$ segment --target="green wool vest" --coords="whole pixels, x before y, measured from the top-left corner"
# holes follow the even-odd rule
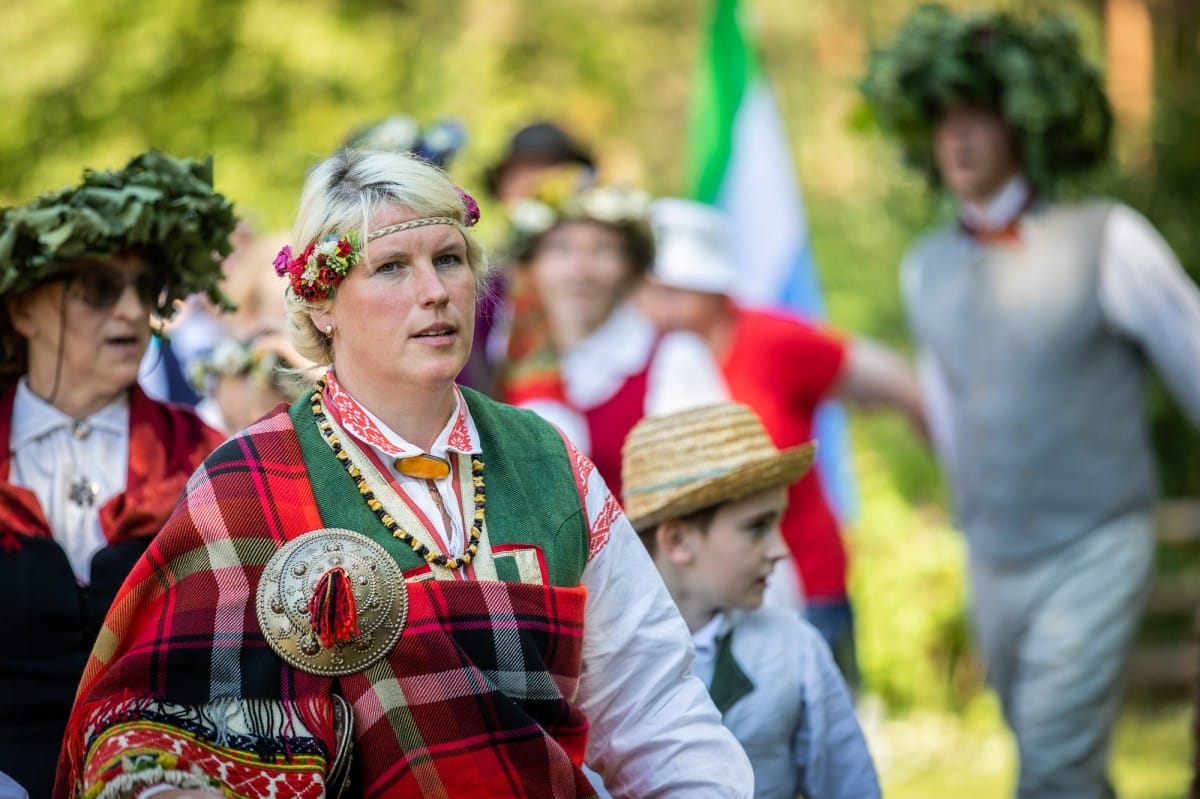
[[[484,468],[486,534],[492,548],[537,547],[544,555],[549,585],[564,587],[577,586],[587,562],[589,541],[586,520],[566,446],[555,429],[532,413],[498,403],[464,386],[461,390],[480,435]],[[295,428],[322,522],[328,527],[346,528],[366,534],[386,549],[405,573],[426,565],[407,543],[393,537],[360,495],[357,486],[323,438],[312,414],[310,396],[305,394],[290,407],[289,414]],[[498,578],[506,582],[521,582],[512,558],[495,558]],[[361,469],[370,468],[370,464],[356,464]]]

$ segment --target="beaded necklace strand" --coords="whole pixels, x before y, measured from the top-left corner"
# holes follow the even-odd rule
[[[482,459],[475,455],[471,455],[472,480],[474,488],[474,517],[467,545],[462,555],[456,558],[448,558],[442,554],[431,551],[428,547],[402,528],[392,516],[388,513],[369,487],[360,469],[352,463],[347,452],[336,435],[324,411],[322,397],[326,380],[322,377],[315,385],[311,401],[311,410],[322,435],[330,446],[338,460],[354,481],[361,495],[369,507],[394,537],[406,543],[429,564],[455,569],[465,566],[471,562],[478,552],[485,515],[485,497]]]

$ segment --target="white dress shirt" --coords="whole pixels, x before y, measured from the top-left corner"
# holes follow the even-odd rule
[[[129,400],[126,394],[85,419],[76,420],[33,393],[23,377],[18,383],[14,404],[10,445],[13,456],[10,474],[10,483],[30,489],[35,494],[51,528],[54,538],[63,548],[78,580],[83,584],[90,582],[91,557],[107,543],[99,521],[99,509],[113,497],[125,490],[129,455]]]
[[[455,453],[478,454],[482,453],[477,429],[458,388],[454,387],[455,405],[448,422],[427,451],[404,439],[337,385],[331,374],[329,383],[333,388],[334,402],[338,403],[343,414],[341,425],[355,436],[358,445],[370,447],[379,462],[386,465],[389,478],[421,512],[434,528],[430,531],[438,536],[452,557],[462,555],[466,545],[466,529],[462,504],[455,492],[456,475],[453,470],[445,477],[429,480],[403,474],[395,468],[395,459],[424,453],[452,462]],[[435,486],[446,513],[444,517],[429,489],[430,481]],[[366,434],[363,423],[353,421],[359,414],[365,417],[377,435]],[[352,403],[358,413],[346,415],[346,403]],[[454,436],[455,430],[466,429],[466,437]],[[467,496],[462,500],[473,503],[473,496]],[[450,519],[450,529],[446,528],[445,519]]]
[[[715,662],[719,639],[730,631],[732,625],[730,617],[725,612],[718,612],[703,626],[691,634],[696,653],[692,666],[692,673],[698,677],[705,685],[711,685],[715,669]]]

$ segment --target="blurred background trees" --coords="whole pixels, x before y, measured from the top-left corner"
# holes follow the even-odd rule
[[[7,60],[0,77],[0,202],[15,202],[75,180],[82,165],[113,166],[151,145],[182,154],[216,153],[217,182],[261,228],[288,225],[305,169],[354,127],[401,111],[423,120],[452,115],[466,124],[470,139],[453,172],[472,188],[513,129],[536,116],[558,119],[595,147],[611,177],[643,183],[655,193],[679,192],[690,79],[707,4],[692,0],[508,0],[108,0],[6,0],[0,43]],[[850,125],[858,102],[854,87],[871,42],[888,36],[913,0],[757,0],[745,4],[757,17],[760,45],[788,124],[813,223],[813,238],[835,323],[901,344],[906,338],[894,282],[895,263],[916,230],[945,211],[912,177],[900,172],[888,143]],[[1126,198],[1159,225],[1195,275],[1200,268],[1200,194],[1193,189],[1200,153],[1194,134],[1200,119],[1199,3],[1194,0],[999,0],[1022,11],[1061,10],[1077,20],[1095,60],[1105,63],[1120,124],[1118,161],[1104,188]],[[1159,391],[1155,424],[1169,493],[1200,493],[1200,448]],[[902,454],[897,475],[909,496],[930,491],[932,472]]]
[[[1,0],[0,50],[6,57],[0,82],[0,204],[15,203],[76,180],[82,167],[114,167],[151,145],[181,155],[215,154],[217,184],[260,231],[290,225],[305,170],[359,126],[401,111],[426,122],[449,115],[465,124],[469,141],[450,171],[483,201],[483,175],[515,128],[540,117],[557,120],[596,151],[607,177],[640,183],[656,195],[681,192],[689,90],[709,4],[690,0],[108,0]],[[891,145],[861,125],[855,86],[871,44],[889,36],[913,0],[742,0],[755,17],[763,59],[788,125],[831,319],[836,326],[909,347],[896,279],[899,257],[918,232],[950,210],[915,177],[902,171]],[[862,509],[855,525],[852,589],[858,600],[863,665],[868,688],[894,712],[935,708],[970,717],[982,691],[963,618],[962,543],[946,518],[943,485],[930,455],[898,419],[856,418],[853,433]],[[1095,188],[1118,195],[1151,217],[1194,276],[1200,277],[1200,87],[1200,1],[1188,0],[998,0],[1022,12],[1062,11],[1077,21],[1091,56],[1105,67],[1118,118],[1117,160]],[[1200,440],[1156,387],[1154,425],[1167,492],[1200,496]],[[503,226],[498,209],[485,203],[482,235],[497,242]],[[955,795],[955,788],[926,789],[924,795]]]

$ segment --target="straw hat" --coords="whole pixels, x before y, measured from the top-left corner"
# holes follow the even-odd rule
[[[746,405],[728,403],[699,407],[666,416],[643,418],[632,430],[624,444],[622,473],[625,513],[635,528],[642,531],[670,518],[677,518],[713,505],[743,499],[761,491],[792,484],[800,478],[812,464],[816,444],[812,442],[782,451],[774,446],[758,416]]]

